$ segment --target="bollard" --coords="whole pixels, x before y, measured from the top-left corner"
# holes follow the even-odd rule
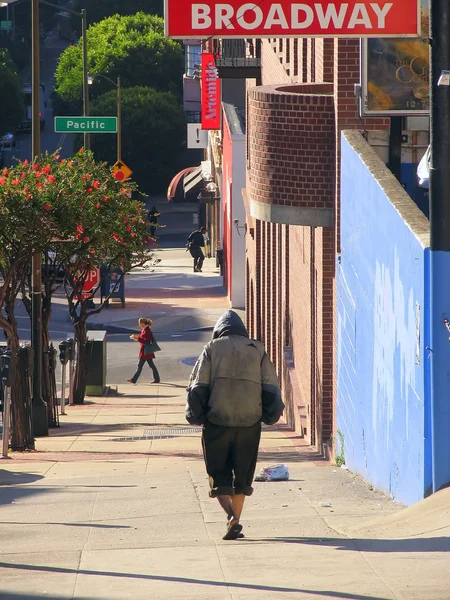
[[[60,352],[59,357],[62,367],[61,395],[61,415],[66,415],[65,408],[66,381],[66,367],[69,358],[68,345],[66,341],[62,341],[59,346]]]
[[[4,386],[4,400],[3,423],[3,428],[2,451],[2,458],[8,458],[9,441],[10,433],[10,386]]]
[[[32,347],[26,344],[21,344],[21,347],[26,354],[27,371],[28,377],[28,381],[30,393],[31,399],[33,394],[32,391],[32,379],[34,368],[34,353]]]
[[[75,373],[74,361],[70,361],[69,364],[69,403],[70,405],[74,405],[74,371]]]
[[[10,387],[12,383],[12,380],[16,358],[9,350],[0,354],[0,375],[4,393],[3,431],[2,444],[2,458],[8,458],[8,454],[10,433]]]
[[[74,397],[74,371],[75,349],[75,340],[72,338],[68,338],[66,341],[68,345],[69,374],[69,404],[72,405],[74,404],[73,395]]]
[[[62,380],[61,385],[62,385],[61,392],[61,415],[66,415],[65,408],[65,403],[66,381],[66,364],[62,363],[62,374],[61,376]]]

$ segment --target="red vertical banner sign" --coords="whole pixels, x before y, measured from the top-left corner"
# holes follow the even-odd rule
[[[202,98],[201,106],[202,108],[202,114],[201,125],[203,130],[218,130],[221,126],[221,86],[220,81],[215,63],[214,53],[202,53],[201,66],[202,64],[202,80],[201,78]]]

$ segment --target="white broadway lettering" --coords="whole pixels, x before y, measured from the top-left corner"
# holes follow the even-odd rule
[[[311,5],[300,3],[292,3],[290,12],[284,10],[282,5],[278,3],[271,4],[269,10],[264,11],[253,2],[242,4],[236,11],[232,5],[224,3],[217,3],[213,12],[209,4],[192,4],[192,29],[197,30],[208,29],[212,27],[217,31],[222,30],[233,30],[238,26],[249,31],[261,27],[267,31],[278,25],[282,30],[297,29],[306,29],[316,22],[324,29],[332,27],[337,30],[344,29],[353,29],[357,26],[361,26],[368,30],[375,28],[383,30],[386,26],[386,17],[393,6],[393,2],[364,4],[360,2],[356,4],[324,2]]]

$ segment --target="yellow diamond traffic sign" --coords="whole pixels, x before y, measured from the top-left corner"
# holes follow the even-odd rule
[[[119,181],[123,181],[129,178],[133,172],[126,164],[121,161],[117,161],[113,166],[113,176]]]

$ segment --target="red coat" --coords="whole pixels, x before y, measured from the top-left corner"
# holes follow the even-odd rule
[[[153,338],[150,327],[146,326],[141,332],[137,340],[140,344],[139,359],[155,359],[155,353],[145,354],[145,345],[151,343]]]

